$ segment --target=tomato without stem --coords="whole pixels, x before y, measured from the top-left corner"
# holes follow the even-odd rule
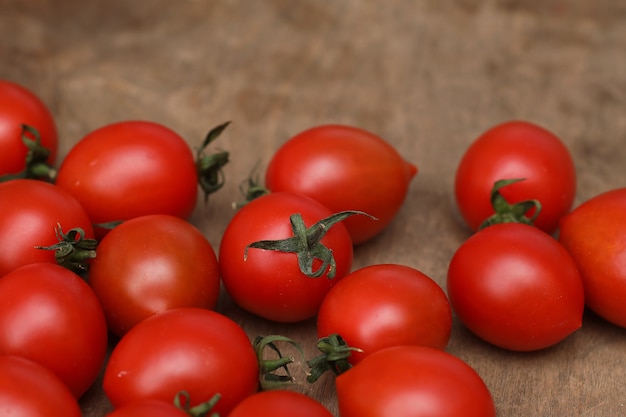
[[[353,246],[346,228],[342,223],[337,223],[328,229],[319,242],[330,250],[336,264],[333,270],[334,278],[329,278],[330,268],[317,261],[313,263],[313,269],[323,273],[316,279],[305,275],[300,268],[298,254],[248,247],[253,243],[258,241],[286,239],[295,236],[289,218],[294,214],[299,214],[305,225],[310,227],[315,223],[332,215],[328,209],[317,201],[303,195],[277,192],[265,195],[253,200],[238,211],[229,223],[222,237],[219,254],[219,263],[222,280],[227,291],[236,303],[244,309],[267,319],[282,322],[296,322],[313,317],[317,312],[324,296],[333,285],[350,271],[353,258]]]
[[[533,226],[515,223],[507,223],[490,226],[475,234],[460,246],[450,261],[447,279],[448,295],[453,309],[468,329],[484,340],[502,348],[518,351],[530,351],[546,348],[560,342],[581,326],[584,307],[584,294],[582,280],[573,259],[557,240]]]
[[[228,415],[228,417],[291,417],[295,416],[302,417],[332,417],[332,415],[321,403],[306,395],[295,391],[283,390],[273,390],[260,392],[248,397],[238,404]]]
[[[216,255],[210,243],[199,230],[187,221],[171,215],[146,215],[129,220],[112,229],[99,243],[89,273],[89,281],[103,307],[109,328],[114,334],[121,336],[140,321],[156,313],[179,307],[215,308],[220,289],[220,280]]]
[[[510,179],[524,179],[500,189],[503,197],[510,203],[536,199],[541,203],[541,211],[533,224],[547,233],[552,233],[557,229],[559,220],[571,209],[576,194],[576,178],[575,167],[570,152],[561,140],[551,132],[537,125],[523,121],[509,121],[493,127],[484,133],[470,145],[463,155],[456,172],[454,187],[457,205],[464,220],[473,230],[477,230],[482,223],[494,213],[490,197],[495,181]]]
[[[585,298],[587,306],[598,315],[619,326],[626,327],[626,261],[626,194],[626,188],[618,188],[595,196],[576,208],[562,220],[559,235],[559,240],[573,257],[581,273],[585,291]]]
[[[107,348],[107,330],[104,315],[97,298],[88,285],[76,274],[58,265],[49,263],[41,263],[23,266],[0,278],[0,354],[13,354],[28,358],[52,370],[69,388],[76,397],[80,397],[94,382],[104,364]]]
[[[360,349],[360,351],[353,351],[348,359],[352,364],[356,364],[369,354],[386,347],[412,344],[429,346],[441,349],[446,347],[451,333],[452,319],[451,309],[447,297],[440,286],[428,276],[413,268],[403,265],[382,264],[364,267],[349,274],[330,290],[322,302],[317,318],[317,333],[320,338],[339,333],[349,346]]]
[[[334,212],[353,210],[363,211],[377,218],[377,220],[361,216],[352,217],[344,222],[355,244],[363,243],[378,234],[389,225],[400,209],[405,199],[411,179],[417,174],[417,167],[403,158],[388,142],[369,132],[352,126],[336,125],[322,125],[301,132],[284,143],[275,153],[267,167],[265,181],[269,190],[273,192],[292,192],[306,195],[320,202]]]

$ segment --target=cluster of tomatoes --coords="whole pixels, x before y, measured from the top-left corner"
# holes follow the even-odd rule
[[[316,318],[320,356],[305,361],[310,384],[327,371],[333,372],[340,415],[346,417],[369,415],[413,415],[417,409],[430,409],[433,416],[495,416],[495,403],[480,376],[466,363],[445,351],[452,330],[452,311],[474,334],[499,347],[519,351],[543,349],[558,343],[581,326],[584,304],[617,325],[626,326],[626,285],[619,258],[624,249],[626,190],[617,190],[597,197],[572,210],[576,189],[575,167],[567,147],[551,132],[527,122],[506,122],[487,131],[468,148],[458,167],[454,192],[461,216],[475,233],[460,246],[448,265],[447,293],[432,279],[408,265],[379,264],[352,271],[353,247],[379,235],[400,211],[417,168],[380,137],[353,126],[323,125],[300,132],[277,149],[267,167],[263,186],[251,178],[246,203],[239,206],[224,231],[217,254],[201,231],[186,220],[194,210],[200,189],[207,196],[221,188],[228,152],[206,153],[206,148],[225,130],[228,122],[211,129],[195,156],[183,138],[165,126],[148,121],[128,121],[102,126],[78,141],[54,170],[58,137],[50,111],[32,92],[16,84],[0,80],[0,336],[0,390],[15,410],[29,409],[66,416],[80,416],[79,399],[103,371],[103,389],[114,408],[109,417],[212,415],[243,417],[255,414],[330,417],[330,412],[315,399],[284,387],[291,379],[293,358],[280,354],[280,343],[299,344],[279,334],[252,340],[235,321],[215,310],[222,286],[242,309],[273,322],[290,323]],[[268,348],[278,356],[267,359]]]

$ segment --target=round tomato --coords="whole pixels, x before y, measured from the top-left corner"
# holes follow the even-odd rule
[[[246,398],[235,407],[227,417],[291,417],[295,416],[302,417],[334,417],[322,404],[310,397],[300,392],[279,389],[275,390],[263,391]]]
[[[588,200],[576,208],[562,220],[559,236],[560,241],[573,257],[581,273],[585,291],[585,300],[588,307],[601,317],[621,327],[626,327],[626,216],[626,188],[618,188],[603,193]]]
[[[197,203],[198,180],[194,158],[190,148],[183,138],[165,126],[147,121],[126,121],[108,125],[93,131],[76,143],[66,156],[58,170],[56,184],[74,196],[85,208],[94,224],[117,222],[148,214],[168,214],[184,218],[190,216]],[[100,237],[106,233],[106,229],[96,228]]]
[[[27,125],[37,130],[40,136],[40,144],[49,151],[47,159],[47,164],[53,164],[56,158],[58,143],[57,128],[53,117],[49,109],[34,93],[22,86],[6,80],[0,80],[0,175],[18,173],[24,170],[28,149],[22,140],[23,130],[23,125]],[[36,139],[31,132],[25,132],[28,138],[35,141]]]
[[[86,238],[93,238],[94,234],[90,219],[84,209],[76,199],[65,191],[49,183],[31,179],[17,179],[0,184],[0,276],[4,275],[16,268],[27,264],[43,262],[56,263],[54,251],[38,249],[35,246],[49,246],[58,242],[58,237],[55,231],[59,225],[64,232],[74,228],[79,228],[83,230]]]
[[[255,351],[244,330],[232,320],[214,311],[196,308],[178,308],[154,315],[139,323],[123,336],[113,350],[104,372],[103,387],[112,404],[117,407],[139,400],[148,398],[172,401],[180,391],[188,392],[191,407],[208,401],[217,394],[221,396],[212,411],[224,416],[241,400],[257,391],[259,380],[259,369]]]
[[[90,387],[99,374],[104,363],[107,350],[107,331],[105,319],[102,309],[93,291],[78,275],[58,265],[50,263],[40,263],[27,265],[14,270],[0,279],[0,354],[13,354],[28,358],[52,370],[69,388],[78,399]]]
[[[267,188],[273,192],[292,192],[306,195],[320,202],[334,212],[353,210],[363,211],[377,218],[377,220],[364,216],[356,216],[344,221],[352,239],[354,244],[365,242],[381,232],[394,218],[404,202],[410,182],[417,172],[417,167],[401,157],[395,148],[378,136],[356,127],[337,125],[322,125],[303,131],[286,142],[276,151],[267,168],[265,180]]]
[[[518,351],[530,351],[549,347],[561,341],[581,326],[584,307],[584,294],[582,280],[572,257],[556,239],[533,226],[516,223],[507,223],[490,226],[473,235],[460,246],[450,261],[447,280],[448,295],[453,309],[468,329],[484,340],[502,348]]]
[[[462,157],[457,169],[454,186],[457,205],[464,220],[474,230],[478,230],[482,223],[495,212],[491,202],[491,192],[495,182],[500,180],[523,179],[500,189],[502,196],[511,204],[527,200],[538,200],[541,205],[541,210],[533,224],[547,233],[552,233],[557,229],[559,220],[571,209],[576,194],[576,178],[575,167],[570,152],[561,140],[551,132],[537,125],[522,121],[509,121],[493,127],[484,133],[470,145]],[[532,209],[528,214],[529,218],[534,214]]]
[[[290,218],[296,213],[310,231],[313,225],[333,214],[317,201],[303,195],[276,192],[268,194],[253,200],[238,211],[226,227],[220,244],[219,263],[223,284],[235,303],[244,309],[267,319],[280,322],[296,322],[313,317],[317,312],[324,296],[337,281],[350,272],[353,259],[353,247],[347,230],[341,222],[323,229],[325,233],[319,242],[309,249],[328,251],[335,263],[333,267],[314,259],[311,270],[321,273],[318,277],[307,276],[301,268],[300,260],[313,260],[313,252],[300,254],[249,247],[254,242],[271,240],[296,239]],[[306,241],[298,240],[296,246],[307,245]]]
[[[179,307],[215,308],[220,289],[220,281],[216,255],[210,243],[199,230],[187,221],[171,215],[146,215],[129,220],[112,229],[99,243],[89,271],[89,281],[103,307],[109,328],[114,334],[121,336],[140,321],[156,313]]]
[[[10,355],[0,355],[0,413],[4,416],[50,416],[81,417],[81,411],[77,400],[62,381],[51,371],[42,365],[22,357]]]
[[[336,387],[340,417],[376,417],[383,416],[406,417],[420,416],[429,417],[494,417],[496,413],[494,402],[486,385],[478,373],[462,360],[441,350],[423,346],[410,345],[390,347],[374,352],[356,365],[336,378]]]
[[[126,404],[105,415],[108,417],[190,417],[190,414],[175,406],[172,401],[166,402],[166,401],[151,399],[147,399],[143,400],[140,400]]]
[[[389,346],[414,344],[443,349],[447,346],[451,331],[452,321],[451,309],[446,295],[438,284],[420,271],[404,265],[380,264],[365,267],[355,271],[345,277],[330,290],[321,304],[317,318],[317,333],[320,338],[339,333],[349,346],[361,349],[353,352],[349,358],[350,363],[355,364],[371,353]]]

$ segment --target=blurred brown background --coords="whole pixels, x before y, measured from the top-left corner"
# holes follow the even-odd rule
[[[121,1],[37,0],[0,0],[0,77],[21,83],[39,95],[50,107],[57,120],[61,138],[60,158],[86,133],[105,124],[126,119],[145,119],[160,122],[179,132],[196,148],[213,125],[232,119],[218,146],[231,152],[232,162],[226,167],[227,185],[205,205],[200,202],[192,219],[217,249],[222,232],[233,213],[229,203],[240,199],[238,187],[256,163],[261,171],[275,149],[291,136],[311,126],[332,122],[356,125],[383,136],[420,169],[400,215],[384,234],[357,249],[354,267],[393,261],[423,270],[445,288],[446,267],[453,252],[469,234],[456,215],[452,193],[453,176],[460,157],[469,143],[490,126],[511,119],[524,119],[540,124],[560,136],[570,149],[578,167],[578,203],[602,191],[626,185],[626,2],[611,0],[500,0],[380,1],[248,0]],[[582,329],[554,348],[528,354],[509,353],[484,344],[456,323],[448,350],[476,368],[492,391],[500,416],[626,416],[626,333],[588,313]],[[225,299],[220,308],[241,323],[251,335],[278,331],[303,341],[311,353],[315,342],[314,321],[295,326],[277,326],[241,312]],[[97,385],[82,399],[86,417],[103,416],[110,407]],[[301,388],[336,412],[331,378],[314,387]]]

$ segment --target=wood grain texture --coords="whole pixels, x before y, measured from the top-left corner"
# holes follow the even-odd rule
[[[538,2],[516,0],[364,1],[267,0],[165,1],[0,0],[0,77],[27,85],[49,104],[57,120],[61,138],[60,159],[87,132],[110,122],[129,119],[157,120],[182,134],[196,148],[210,128],[226,120],[233,120],[218,145],[231,152],[232,162],[226,167],[227,185],[205,205],[200,201],[191,221],[204,232],[216,249],[228,220],[232,217],[231,202],[240,199],[238,186],[256,163],[262,171],[274,150],[292,135],[311,126],[333,122],[357,125],[383,136],[420,169],[398,218],[381,236],[355,249],[355,268],[384,261],[407,264],[425,272],[445,288],[447,264],[454,251],[470,233],[460,222],[451,192],[457,162],[470,142],[492,125],[508,119],[526,119],[545,126],[560,136],[571,150],[579,174],[577,204],[600,192],[626,185],[626,3],[612,0],[550,0]],[[582,329],[552,349],[524,354],[507,352],[482,343],[456,321],[448,351],[464,359],[479,372],[494,395],[499,417],[528,416],[626,416],[626,333],[587,312]],[[279,332],[304,342],[309,354],[314,353],[315,321],[292,326],[276,325],[248,315],[224,298],[219,308],[242,325],[251,336]],[[85,417],[102,417],[111,408],[97,383],[81,400]],[[332,377],[313,387],[299,387],[336,412]]]

